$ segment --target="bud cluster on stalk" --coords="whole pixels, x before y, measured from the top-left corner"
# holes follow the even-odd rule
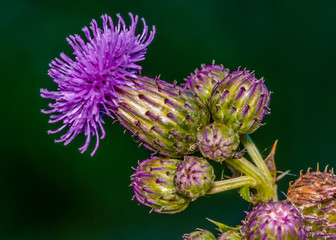
[[[161,156],[157,156],[140,162],[134,173],[131,177],[132,181],[131,186],[134,188],[135,198],[141,203],[152,208],[153,211],[161,213],[167,213],[171,214],[183,211],[188,206],[190,202],[201,196],[205,195],[214,182],[215,176],[213,167],[205,159],[192,156],[186,156],[183,161],[181,160]]]
[[[207,159],[222,163],[227,159],[235,157],[240,143],[240,134],[251,133],[256,130],[268,108],[270,94],[267,90],[262,80],[257,80],[252,73],[245,70],[231,73],[222,66],[213,64],[208,66],[202,65],[200,69],[186,79],[184,86],[178,86],[176,82],[172,84],[160,79],[154,79],[147,77],[130,78],[131,86],[114,87],[120,98],[117,99],[117,107],[112,110],[121,124],[140,140],[141,144],[153,152],[153,158],[140,162],[135,172],[131,177],[136,199],[141,203],[152,208],[153,211],[164,213],[174,213],[182,211],[188,206],[189,202],[207,194],[213,185],[215,178],[214,169]],[[203,157],[197,157],[194,152],[200,152]],[[227,100],[230,105],[224,105]]]

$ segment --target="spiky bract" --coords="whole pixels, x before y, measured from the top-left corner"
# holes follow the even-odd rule
[[[240,142],[238,133],[234,131],[231,127],[224,125],[220,123],[213,123],[204,127],[198,132],[197,137],[198,146],[200,151],[204,157],[220,162],[221,162],[230,157],[234,156],[235,152],[238,147]]]
[[[259,80],[255,78],[254,74],[245,70],[241,71],[234,71],[215,86],[209,101],[210,110],[215,121],[215,122],[219,122],[231,127],[236,131],[237,131],[241,134],[250,134],[256,130],[261,124],[262,119],[269,109],[268,107],[270,99],[270,93],[265,86],[263,78]]]
[[[308,172],[305,174],[300,173],[300,177],[295,181],[293,185],[290,185],[287,196],[289,201],[296,205],[298,209],[300,209],[304,217],[304,221],[307,231],[307,239],[317,240],[336,239],[336,178],[332,170],[328,172],[326,167],[324,172],[317,171],[313,172]]]
[[[175,189],[174,178],[177,165],[181,163],[180,160],[162,157],[154,157],[154,158],[145,160],[140,163],[135,172],[131,177],[132,181],[131,186],[133,186],[136,199],[141,203],[152,208],[152,210],[161,213],[175,213],[183,211],[189,205],[190,199],[177,193]]]
[[[213,88],[217,83],[221,81],[228,75],[229,75],[229,69],[224,68],[222,65],[215,65],[214,63],[211,65],[201,65],[201,69],[196,69],[194,73],[189,76],[186,80],[185,87],[190,89],[194,92],[206,103],[208,103],[208,100],[211,95]]]
[[[206,230],[202,229],[196,229],[198,230],[191,233],[183,235],[183,240],[216,240],[215,236],[210,232]]]
[[[193,200],[201,196],[204,196],[209,189],[212,185],[215,178],[214,170],[213,168],[206,159],[192,156],[186,156],[183,162],[178,165],[176,170],[176,174],[174,178],[176,189],[179,193],[189,197]]]
[[[136,79],[132,79],[133,87],[119,88],[117,90],[121,98],[118,103],[118,107],[114,111],[117,116],[120,123],[140,139],[147,148],[159,154],[173,157],[177,157],[190,154],[197,150],[197,143],[196,136],[198,129],[208,124],[210,115],[204,103],[190,91],[177,86],[158,79],[153,79],[146,77],[141,77]]]
[[[281,201],[279,202],[272,202],[270,201],[259,205],[249,212],[246,217],[242,228],[242,232],[244,239],[251,240],[264,240],[268,239],[277,240],[301,240],[305,239],[305,232],[303,223],[303,219],[299,211],[292,205]]]

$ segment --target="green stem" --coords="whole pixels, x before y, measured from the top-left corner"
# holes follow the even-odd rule
[[[245,134],[247,135],[241,135],[241,141],[247,151],[251,157],[252,160],[255,164],[269,179],[273,179],[271,174],[264,161],[262,157],[254,143],[249,135]]]
[[[245,134],[247,135],[241,135],[241,141],[244,146],[246,149],[252,160],[255,164],[260,170],[265,177],[268,186],[269,184],[273,191],[273,200],[277,202],[278,198],[276,190],[276,186],[273,178],[260,153],[255,145],[249,135]]]
[[[230,190],[244,187],[245,186],[254,187],[257,185],[257,181],[253,178],[249,176],[239,176],[241,177],[237,177],[220,181],[218,181],[214,182],[212,187],[208,190],[207,194],[214,194]]]
[[[226,162],[234,168],[240,172],[252,177],[260,182],[265,182],[266,180],[261,171],[249,161],[248,160],[244,158],[239,158],[241,159],[227,159]]]
[[[264,202],[269,200],[272,199],[277,200],[276,192],[275,192],[273,184],[266,177],[259,168],[258,168],[245,158],[242,158],[238,159],[227,159],[226,162],[238,171],[243,173],[255,179],[257,182],[256,188],[260,196]]]

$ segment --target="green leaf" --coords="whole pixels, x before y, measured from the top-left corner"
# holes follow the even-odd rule
[[[212,220],[208,218],[206,218],[207,220],[211,222],[217,226],[219,231],[222,233],[230,230],[235,231],[239,233],[240,232],[240,228],[239,226],[233,227],[227,225],[216,221]]]

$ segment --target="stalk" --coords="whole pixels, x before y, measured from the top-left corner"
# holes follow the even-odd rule
[[[245,134],[247,135],[241,135],[241,141],[251,158],[254,163],[266,180],[266,182],[264,182],[266,188],[266,184],[269,190],[272,189],[273,193],[273,197],[272,197],[274,201],[278,201],[278,198],[276,190],[276,186],[273,178],[260,153],[249,135]]]
[[[245,186],[254,187],[257,185],[257,181],[253,178],[249,176],[241,176],[235,178],[223,180],[221,181],[217,181],[213,183],[212,187],[208,190],[207,194],[214,194],[230,190],[244,187]]]
[[[244,158],[239,158],[241,159],[227,159],[226,162],[234,168],[240,172],[241,172],[251,177],[257,181],[257,185],[255,187],[263,202],[265,202],[271,199],[277,199],[272,182],[269,182],[261,170],[251,163],[251,162]]]

